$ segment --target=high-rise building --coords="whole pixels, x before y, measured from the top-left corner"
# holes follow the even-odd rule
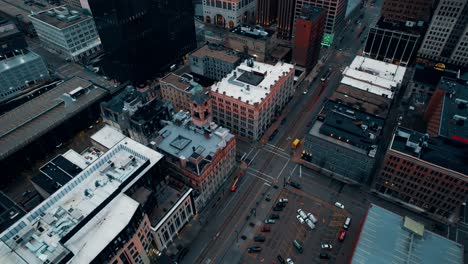
[[[345,25],[345,19],[346,11],[348,0],[296,0],[295,13],[295,17],[296,19],[301,15],[302,7],[307,4],[317,7],[323,8],[327,13],[324,32],[324,37],[321,45],[330,46],[333,42],[334,36],[342,31]]]
[[[80,61],[85,58],[88,57],[101,50],[101,43],[94,21],[92,17],[80,11],[64,6],[54,8],[30,15],[31,21],[34,26],[43,46],[65,58],[76,61]]]
[[[468,52],[467,48],[468,42],[468,2],[465,0],[444,0],[440,1],[435,11],[424,39],[418,52],[418,56],[427,59],[437,62],[446,63],[462,66],[468,66]]]
[[[294,21],[295,8],[296,0],[279,0],[278,4],[277,27],[277,38],[285,40],[290,40],[292,36]]]
[[[250,23],[255,20],[256,0],[216,0],[218,1],[210,0],[203,0],[203,8],[204,22],[217,25],[227,28],[233,28],[237,26]]]
[[[277,16],[278,0],[257,0],[256,19],[256,24],[259,24],[263,26],[269,26],[275,22],[277,18]]]
[[[140,82],[145,80],[152,79],[157,75],[165,72],[175,63],[179,61],[184,55],[196,47],[195,30],[193,16],[193,6],[191,0],[173,0],[169,1],[159,0],[117,0],[110,3],[105,0],[94,0],[89,2],[106,56],[103,62],[105,74],[114,79],[126,81]]]
[[[298,65],[305,67],[307,71],[310,71],[316,64],[319,58],[320,50],[320,46],[323,36],[326,14],[325,10],[309,5],[303,6],[302,14],[296,20],[293,53],[293,61]]]
[[[398,128],[393,137],[384,158],[383,164],[373,183],[373,189],[386,198],[398,201],[404,205],[419,212],[423,212],[436,220],[453,222],[458,220],[457,210],[468,197],[468,169],[466,162],[468,143],[441,136],[434,137],[404,128]]]
[[[240,136],[253,140],[257,140],[267,129],[272,122],[275,116],[282,110],[293,94],[294,88],[293,82],[294,78],[294,66],[290,64],[279,62],[275,65],[255,62],[251,59],[244,62],[219,82],[214,84],[211,88],[212,103],[213,109],[213,121],[218,122],[219,124],[228,128],[234,133]]]
[[[382,7],[381,11],[381,15],[385,20],[386,22],[405,21],[411,21],[415,22],[420,21],[429,22],[431,17],[431,13],[434,0],[413,0],[409,1],[405,0],[385,0]]]

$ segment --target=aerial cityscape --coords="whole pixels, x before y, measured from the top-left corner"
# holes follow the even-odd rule
[[[324,264],[468,264],[468,77],[468,0],[0,0],[0,264],[255,264]]]

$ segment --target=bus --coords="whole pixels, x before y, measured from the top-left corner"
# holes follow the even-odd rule
[[[239,181],[241,177],[243,174],[244,173],[240,172],[234,181],[234,182],[230,189],[232,191],[230,192],[235,192],[237,190]]]
[[[321,81],[324,82],[330,77],[332,70],[332,68],[328,68],[328,69],[323,76],[322,75]]]
[[[291,147],[292,149],[296,149],[300,143],[300,140],[296,138],[292,143]]]

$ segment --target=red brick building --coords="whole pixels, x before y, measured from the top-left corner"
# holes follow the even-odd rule
[[[307,71],[310,71],[316,64],[318,60],[320,52],[320,44],[323,36],[325,23],[326,13],[324,9],[319,8],[307,5],[302,8],[302,14],[296,19],[294,43],[293,54],[293,60],[299,65],[305,67]]]

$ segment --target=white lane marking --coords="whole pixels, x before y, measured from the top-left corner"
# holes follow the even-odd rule
[[[247,172],[247,174],[251,174],[250,175],[260,179],[266,182],[271,184],[271,181],[269,181],[252,173],[251,172]]]
[[[244,160],[248,158],[254,149],[252,148],[247,154],[244,158]]]
[[[272,179],[276,179],[275,178],[265,173],[264,173],[252,168],[247,169],[250,170],[251,170],[255,172],[263,175],[264,176],[268,177]]]
[[[279,178],[285,169],[288,164],[290,160],[289,158],[288,160],[281,170],[276,178],[277,180]]]
[[[292,176],[294,172],[298,166],[298,165],[297,163],[291,172],[291,174]]]
[[[259,148],[253,157],[248,164],[250,167],[250,164],[254,161],[260,150]]]
[[[264,185],[270,186],[272,185],[265,182]]]
[[[288,159],[291,157],[287,156],[286,156],[280,152],[275,152],[267,148],[262,149],[268,152],[272,153],[279,157],[286,159]]]
[[[270,143],[267,143],[266,146],[268,146],[274,149],[282,151],[286,153],[287,153],[286,150],[278,147],[277,146]]]

